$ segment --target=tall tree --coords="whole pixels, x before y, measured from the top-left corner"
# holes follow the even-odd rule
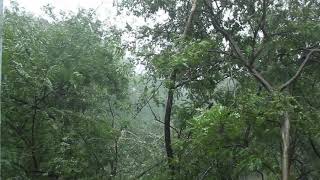
[[[212,40],[210,42],[213,48],[208,50],[226,61],[220,62],[220,66],[228,64],[228,70],[229,74],[236,74],[240,71],[239,76],[244,84],[247,79],[255,78],[271,98],[265,100],[268,102],[278,101],[278,97],[284,104],[284,100],[291,97],[297,89],[295,85],[300,83],[299,78],[303,73],[303,69],[307,67],[308,62],[315,61],[318,56],[319,40],[316,36],[318,28],[319,18],[319,2],[315,1],[304,2],[296,1],[269,1],[265,0],[257,1],[216,1],[204,0],[199,2],[197,13],[197,20],[194,26],[194,39],[201,40],[208,38]],[[154,29],[154,39],[158,38],[169,42],[173,35],[183,31],[181,25],[186,19],[186,9],[191,7],[191,3],[180,1],[173,2],[169,1],[165,2],[161,1],[157,3],[131,1],[132,9],[143,9],[136,14],[149,17],[160,9],[162,9],[169,14],[169,20],[162,24],[158,24]],[[297,136],[296,132],[298,127],[294,127],[294,134],[290,136],[290,122],[295,121],[292,104],[291,102],[279,110],[273,110],[279,114],[272,118],[279,119],[281,116],[281,130],[280,135],[281,143],[282,179],[288,179],[290,175],[290,171],[292,162],[291,158],[295,153],[294,144],[290,144],[297,138],[289,138],[292,136]],[[202,79],[205,80],[211,77],[202,75],[189,79],[191,84]],[[178,74],[171,70],[171,77],[177,81],[181,80]],[[162,55],[167,58],[172,56],[175,52],[162,51]],[[246,132],[250,134],[250,125],[249,123]],[[212,45],[214,42],[218,44],[223,41],[220,45]],[[261,94],[260,87],[257,93]],[[203,51],[198,50],[198,53],[203,53]],[[188,61],[183,62],[188,66]],[[158,65],[157,70],[162,69]],[[205,97],[199,93],[199,97]],[[294,100],[299,96],[293,96]],[[166,107],[172,107],[171,103]],[[288,69],[283,67],[288,65]],[[157,63],[161,62],[158,58]],[[191,88],[187,86],[183,86],[187,88]]]
[[[171,137],[170,132],[171,130],[170,125],[171,119],[171,115],[173,100],[174,89],[176,85],[176,77],[177,71],[175,68],[170,76],[170,82],[171,86],[169,88],[167,98],[165,114],[164,119],[164,127],[165,143],[168,161],[169,168],[170,168],[173,174],[174,174],[174,169],[173,162],[172,162],[174,157],[171,142]],[[190,16],[189,14],[182,36],[183,41],[187,38],[188,34],[189,31],[192,30],[192,23],[197,5],[197,0],[192,0],[192,6],[190,12]]]

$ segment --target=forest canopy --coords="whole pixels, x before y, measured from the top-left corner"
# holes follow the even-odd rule
[[[93,9],[80,9],[76,12],[56,12],[52,6],[44,7],[46,18],[33,15],[15,3],[5,9],[3,19],[3,41],[1,95],[1,179],[200,179],[230,180],[235,179],[263,180],[267,179],[296,180],[320,179],[320,2],[316,0],[301,1],[297,0],[241,0],[237,1],[229,0],[157,0],[118,0],[114,5],[119,14],[126,14],[154,22],[153,26],[127,24],[125,29],[114,26],[106,26]],[[161,22],[155,18],[161,12],[167,19]],[[143,72],[137,72],[137,66],[143,67]],[[129,37],[134,39],[134,43],[125,40]]]

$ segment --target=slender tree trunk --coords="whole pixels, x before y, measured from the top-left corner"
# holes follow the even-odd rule
[[[2,45],[3,29],[3,24],[4,26],[3,19],[4,19],[3,16],[3,0],[0,0],[0,91],[1,93],[1,89],[2,81],[1,83],[2,71]],[[1,116],[2,118],[1,114],[2,110],[1,109],[1,96],[0,99],[0,122],[1,120]],[[0,138],[1,136],[1,130],[0,132]],[[1,168],[1,162],[0,164],[0,170]]]
[[[170,78],[170,79],[172,86],[169,88],[168,93],[166,105],[164,121],[164,129],[165,143],[165,147],[167,155],[168,163],[171,174],[174,175],[174,166],[172,162],[173,158],[174,158],[173,154],[173,150],[171,144],[171,134],[170,130],[171,114],[173,102],[174,89],[174,85],[176,80],[176,71],[174,70],[171,75]]]
[[[115,177],[117,174],[118,155],[118,139],[115,138],[114,141],[114,158],[110,163],[111,174],[110,179],[115,178]],[[112,128],[115,129],[115,113],[112,108],[110,101],[109,99],[108,104],[109,104],[109,108],[112,118]]]
[[[287,112],[284,113],[284,118],[281,129],[282,143],[282,180],[288,180],[289,178],[290,172],[289,157],[290,139],[290,120],[289,113]]]
[[[118,139],[114,140],[114,144],[115,148],[114,146],[115,154],[114,158],[111,162],[111,174],[113,179],[117,174],[117,170],[118,154],[118,142],[117,140]]]
[[[172,162],[174,157],[173,150],[171,144],[171,134],[170,130],[171,115],[173,102],[173,98],[175,86],[177,70],[175,68],[170,76],[170,80],[171,86],[168,91],[166,106],[165,112],[164,123],[164,124],[165,146],[167,155],[168,163],[169,168],[171,172],[170,172],[172,176],[173,176],[175,172],[175,168]],[[192,0],[192,4],[191,11],[187,20],[182,36],[183,39],[186,39],[189,31],[190,31],[192,23],[193,16],[194,16],[197,3],[197,0]]]

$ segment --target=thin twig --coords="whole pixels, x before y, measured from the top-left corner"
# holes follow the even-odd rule
[[[150,102],[147,102],[148,106],[154,117],[154,120],[160,123],[164,124],[164,122],[159,119],[153,110],[150,104],[148,103]],[[177,132],[179,135],[179,131],[174,127],[173,128],[170,124],[170,128]]]

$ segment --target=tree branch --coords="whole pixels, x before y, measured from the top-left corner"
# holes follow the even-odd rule
[[[249,62],[249,65],[253,65],[256,59],[260,54],[264,48],[264,47],[266,40],[267,39],[265,30],[266,18],[267,6],[268,8],[267,0],[263,0],[262,9],[262,15],[259,22],[258,26],[254,31],[253,43],[252,50],[252,57]],[[263,40],[261,45],[256,49],[256,41],[258,34],[259,30],[262,30],[264,35]]]
[[[20,137],[21,140],[25,143],[28,148],[30,148],[31,144],[30,140],[29,140],[22,135],[21,132],[22,134],[21,130],[16,127],[11,123],[9,122],[10,120],[8,117],[9,121],[5,121],[5,124],[6,122],[9,126],[15,133],[18,137]]]
[[[147,102],[151,101],[156,93],[157,92],[158,92],[163,83],[162,81],[160,84],[153,92],[147,99],[145,103],[144,101],[144,104],[139,108],[138,109],[136,113],[132,116],[132,120],[134,120],[139,114],[142,110],[147,104]]]
[[[247,67],[250,73],[261,83],[268,92],[270,92],[274,89],[273,88],[269,82],[265,79],[262,76],[254,67]]]
[[[214,27],[217,31],[221,33],[224,37],[230,44],[232,48],[241,61],[241,62],[249,71],[266,89],[266,90],[270,92],[274,89],[273,88],[270,84],[254,67],[254,66],[249,64],[249,61],[242,52],[237,42],[232,38],[231,34],[226,31],[223,27],[220,27],[220,26],[216,19],[216,15],[214,14],[213,9],[209,9],[211,16],[211,20]],[[207,1],[205,1],[205,3],[207,7],[211,8],[213,7],[209,5]]]
[[[154,117],[155,121],[159,122],[159,123],[163,124],[165,123],[161,121],[157,116],[153,110],[149,102],[147,102],[148,106]],[[174,126],[173,128],[170,124],[170,128],[174,130],[175,131],[177,131],[175,132],[179,134],[179,132]]]
[[[309,137],[309,141],[314,152],[317,156],[319,159],[320,157],[320,153],[316,147],[312,139],[310,138]]]
[[[298,79],[298,78],[302,72],[302,71],[306,64],[309,60],[311,55],[312,55],[312,53],[316,52],[320,52],[320,49],[311,49],[309,53],[307,55],[302,64],[301,64],[296,72],[296,74],[290,79],[282,85],[281,85],[279,89],[281,90],[279,91],[283,91],[285,89],[297,79]]]

